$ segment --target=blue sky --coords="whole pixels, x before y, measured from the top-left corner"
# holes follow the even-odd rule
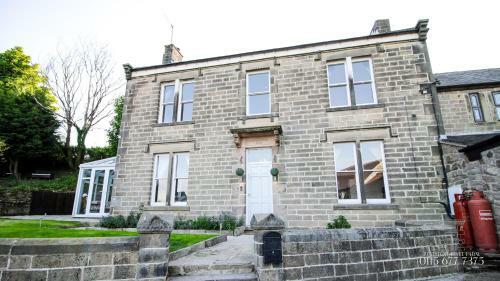
[[[178,1],[78,0],[0,0],[0,51],[16,46],[22,46],[35,62],[44,63],[56,49],[74,46],[77,41],[89,41],[108,46],[116,63],[117,72],[122,73],[121,65],[127,62],[136,67],[161,63],[163,48],[170,40],[169,22],[174,23],[174,43],[180,48],[185,60],[194,59],[297,44],[367,35],[375,19],[390,18],[393,30],[414,26],[419,18],[430,18],[428,42],[434,72],[500,67],[499,36],[500,24],[497,13],[500,9],[500,1],[382,1],[264,1],[260,0],[244,1],[196,1],[186,0]],[[87,145],[105,145],[104,130],[109,123],[106,119],[88,138]]]

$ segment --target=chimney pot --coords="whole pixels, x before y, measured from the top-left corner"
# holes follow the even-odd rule
[[[391,31],[389,19],[379,19],[375,21],[375,22],[370,33],[370,35],[380,34],[385,33],[387,33]]]
[[[180,62],[182,61],[183,57],[181,53],[179,48],[172,44],[168,44],[170,45],[165,45],[165,51],[163,55],[162,64],[168,64]]]

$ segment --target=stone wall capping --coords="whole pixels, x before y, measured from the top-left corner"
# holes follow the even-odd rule
[[[265,230],[284,229],[286,226],[284,221],[273,214],[271,213],[268,213],[264,214],[254,214],[251,220],[250,224],[252,229],[255,230]]]
[[[142,214],[140,219],[137,225],[137,230],[139,234],[171,233],[173,229],[173,216],[166,214],[160,213],[146,212]]]
[[[333,206],[334,211],[335,210],[398,210],[400,209],[400,205],[396,204],[338,204]]]

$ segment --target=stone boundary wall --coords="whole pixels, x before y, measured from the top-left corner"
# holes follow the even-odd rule
[[[259,281],[274,280],[400,280],[426,277],[457,272],[461,271],[462,260],[457,258],[458,250],[456,233],[453,227],[441,226],[372,228],[358,229],[287,229],[282,232],[282,241],[283,263],[275,265],[263,265],[262,235],[268,231],[259,231],[255,236],[255,247],[257,255],[256,267]],[[449,253],[454,257],[439,257],[443,254]],[[442,265],[443,261],[447,264]]]
[[[0,216],[19,215],[30,215],[30,207],[32,195],[31,191],[27,190],[5,189],[0,188]]]
[[[138,252],[139,242],[138,237],[114,237],[110,238],[82,238],[48,239],[0,239],[0,281],[25,280],[57,280],[65,281],[72,280],[124,280],[135,279],[138,259]]]

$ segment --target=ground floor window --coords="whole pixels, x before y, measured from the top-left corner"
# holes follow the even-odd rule
[[[360,142],[352,142],[338,143],[334,144],[335,175],[337,183],[338,199],[340,204],[373,203],[390,203],[385,165],[383,141],[362,141]]]
[[[155,155],[153,186],[152,187],[151,205],[156,206],[164,206],[168,203],[171,205],[186,205],[187,203],[188,180],[189,162],[189,153],[185,152],[173,153],[159,154]]]

